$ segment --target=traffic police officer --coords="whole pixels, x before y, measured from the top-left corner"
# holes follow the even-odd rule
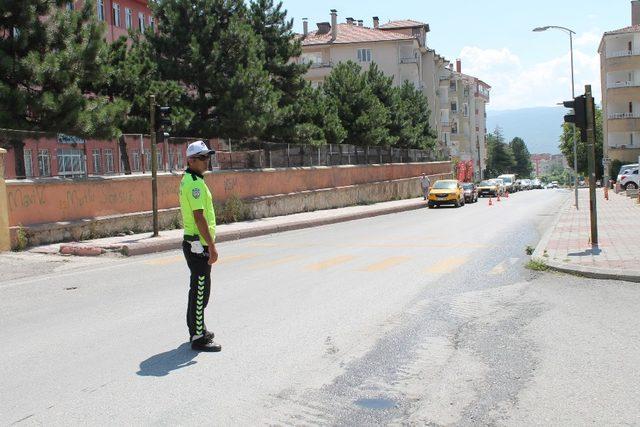
[[[214,334],[206,329],[204,318],[204,310],[208,303],[210,292],[211,283],[210,279],[211,267],[218,259],[218,255],[215,245],[215,232],[216,222],[212,196],[204,180],[204,174],[208,168],[210,157],[215,151],[209,149],[203,141],[197,141],[190,144],[187,149],[187,160],[188,166],[180,184],[179,197],[184,230],[183,252],[190,271],[190,286],[187,313],[187,321],[192,349],[199,351],[217,352],[221,350],[221,346],[213,341]]]

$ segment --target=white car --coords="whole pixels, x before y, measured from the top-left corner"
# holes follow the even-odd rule
[[[620,171],[623,173],[618,175],[618,181],[620,185],[624,190],[631,189],[636,189],[640,186],[639,179],[639,170],[637,167],[634,169],[625,169]]]

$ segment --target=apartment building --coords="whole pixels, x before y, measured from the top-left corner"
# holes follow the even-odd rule
[[[303,18],[302,54],[298,61],[312,64],[305,78],[317,87],[337,63],[350,60],[359,63],[365,70],[373,61],[387,75],[393,77],[393,85],[399,85],[408,80],[423,91],[431,108],[430,127],[435,131],[438,140],[437,153],[443,157],[450,156],[455,160],[474,160],[475,173],[478,180],[486,162],[486,120],[485,105],[489,100],[490,86],[479,80],[455,70],[450,62],[427,45],[427,37],[430,30],[428,24],[412,20],[391,21],[381,25],[379,17],[373,17],[371,27],[364,26],[363,21],[348,17],[344,23],[338,23],[337,10],[331,10],[331,22],[317,23],[317,30],[310,33],[307,20]],[[452,100],[457,108],[452,112]]]
[[[605,164],[605,173],[609,172],[608,162],[617,159],[624,163],[632,163],[637,162],[640,155],[640,1],[631,1],[632,17],[630,26],[620,29],[604,33],[598,51],[600,55],[603,121],[603,156]]]
[[[96,8],[96,15],[99,20],[105,22],[107,26],[106,36],[108,42],[112,42],[123,36],[127,36],[129,30],[134,30],[143,32],[148,28],[154,28],[156,24],[148,5],[148,0],[95,0]],[[77,0],[72,2],[68,2],[66,7],[70,9],[77,8],[82,4],[82,0]]]

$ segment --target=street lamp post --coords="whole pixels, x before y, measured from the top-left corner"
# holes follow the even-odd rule
[[[573,45],[572,37],[575,32],[570,29],[564,27],[558,26],[546,26],[542,27],[537,27],[532,30],[535,32],[540,32],[545,31],[549,29],[557,29],[565,31],[569,34],[570,43],[571,73],[572,100],[575,97],[574,74]],[[574,158],[574,179],[575,201],[575,208],[578,209],[578,184],[577,161],[577,144],[576,139],[575,122],[572,126],[573,152]]]

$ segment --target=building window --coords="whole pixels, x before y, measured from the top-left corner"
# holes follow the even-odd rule
[[[138,15],[138,21],[140,33],[145,31],[145,27],[144,14],[141,12],[139,12]]]
[[[456,91],[457,89],[457,81],[455,80],[451,80],[450,83],[450,90],[452,91]]]
[[[132,27],[132,10],[129,8],[125,8],[125,25],[127,29],[131,29]]]
[[[469,115],[469,110],[468,105],[467,103],[463,103],[463,113],[464,117],[468,117]]]
[[[58,175],[63,176],[83,175],[86,170],[83,151],[79,149],[64,148],[64,149],[57,149],[58,169]]]
[[[357,57],[359,62],[371,62],[371,49],[358,49],[357,52]]]
[[[150,16],[149,17],[149,29],[150,27],[151,31],[155,31],[155,22],[154,17]]]
[[[101,174],[101,157],[100,150],[98,149],[93,149],[92,151],[93,165],[93,173],[97,175]]]
[[[105,162],[105,173],[113,173],[114,171],[114,163],[113,150],[111,149],[106,149],[104,150]]]
[[[158,170],[164,169],[163,162],[163,160],[162,149],[158,148],[156,152],[156,158],[157,166]],[[151,170],[151,165],[149,167]]]
[[[458,123],[455,121],[453,121],[451,127],[452,125],[451,133],[453,134],[457,134],[458,132]]]
[[[103,21],[105,20],[104,1],[105,0],[97,0],[97,14],[98,20]]]
[[[27,178],[33,177],[33,170],[32,153],[30,149],[25,149],[24,152],[24,156],[25,174]]]
[[[112,7],[113,19],[113,25],[117,27],[121,27],[120,10],[120,5],[117,3],[113,3]]]
[[[457,113],[457,102],[451,102],[451,110],[453,113]]]
[[[51,165],[49,152],[46,148],[38,151],[38,160],[39,176],[43,177],[47,177],[51,176]]]
[[[133,150],[132,153],[132,171],[136,171],[136,172],[141,170],[141,159],[140,152],[137,150]]]

